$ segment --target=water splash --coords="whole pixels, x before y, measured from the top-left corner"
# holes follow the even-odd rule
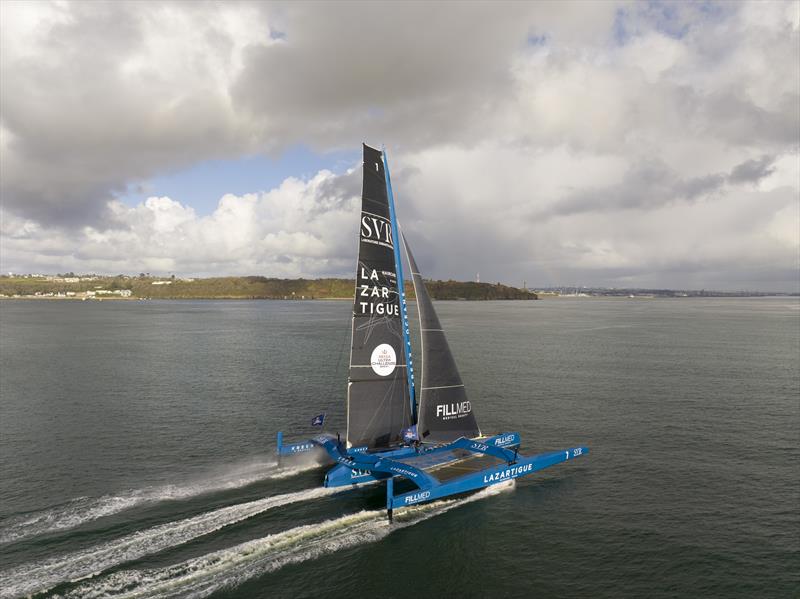
[[[47,590],[62,582],[76,580],[97,574],[114,566],[185,543],[191,540],[275,508],[332,494],[340,490],[320,487],[288,494],[284,494],[226,507],[185,519],[160,525],[73,553],[48,559],[38,563],[28,564],[0,573],[0,580],[5,581],[0,590],[0,597],[18,597]]]
[[[181,500],[209,493],[239,488],[265,480],[287,478],[319,467],[315,462],[281,468],[272,460],[227,468],[224,474],[212,475],[199,482],[152,487],[99,497],[79,497],[59,506],[7,519],[0,530],[0,544],[16,542],[40,535],[72,529],[107,516],[113,515],[133,507],[167,501]]]
[[[404,509],[396,513],[394,524],[388,524],[384,510],[364,511],[315,524],[300,526],[160,569],[119,571],[99,579],[88,581],[62,595],[66,599],[78,598],[95,599],[111,597],[191,597],[196,598],[205,597],[219,590],[240,584],[248,579],[277,570],[286,565],[313,559],[348,547],[378,541],[394,531],[414,525],[462,505],[514,488],[514,480],[492,486],[465,498],[440,501]]]

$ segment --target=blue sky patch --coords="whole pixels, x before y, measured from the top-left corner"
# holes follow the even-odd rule
[[[360,148],[318,154],[305,146],[294,146],[276,157],[258,155],[234,159],[203,161],[183,170],[158,176],[135,185],[130,185],[127,193],[118,198],[127,205],[134,206],[151,196],[166,196],[194,208],[198,215],[207,215],[215,210],[221,197],[227,193],[239,195],[255,192],[268,191],[277,187],[289,176],[306,180],[311,178],[324,168],[335,173],[341,173],[358,163]]]

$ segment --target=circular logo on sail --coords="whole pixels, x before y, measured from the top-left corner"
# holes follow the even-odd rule
[[[380,344],[372,352],[370,361],[373,371],[380,376],[388,376],[394,371],[397,363],[395,350],[390,344]]]

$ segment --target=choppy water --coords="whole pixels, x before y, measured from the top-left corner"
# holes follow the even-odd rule
[[[591,455],[498,488],[409,510],[386,524],[383,489],[378,486],[337,495],[319,487],[324,472],[307,464],[278,467],[272,455],[277,430],[309,433],[309,417],[327,410],[331,431],[343,428],[350,306],[345,302],[82,302],[10,301],[0,303],[0,598],[38,593],[71,597],[309,597],[313,596],[448,597],[684,597],[796,597],[800,592],[800,309],[798,299],[564,299],[535,302],[439,302],[438,309],[484,431],[519,430],[527,451],[538,452],[582,444],[592,447]]]

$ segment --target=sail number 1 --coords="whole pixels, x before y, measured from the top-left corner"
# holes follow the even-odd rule
[[[582,453],[582,449],[580,448],[576,448],[572,450],[572,457],[576,457],[581,455]],[[570,451],[566,449],[565,453],[566,455],[565,459],[569,459],[570,457]]]

